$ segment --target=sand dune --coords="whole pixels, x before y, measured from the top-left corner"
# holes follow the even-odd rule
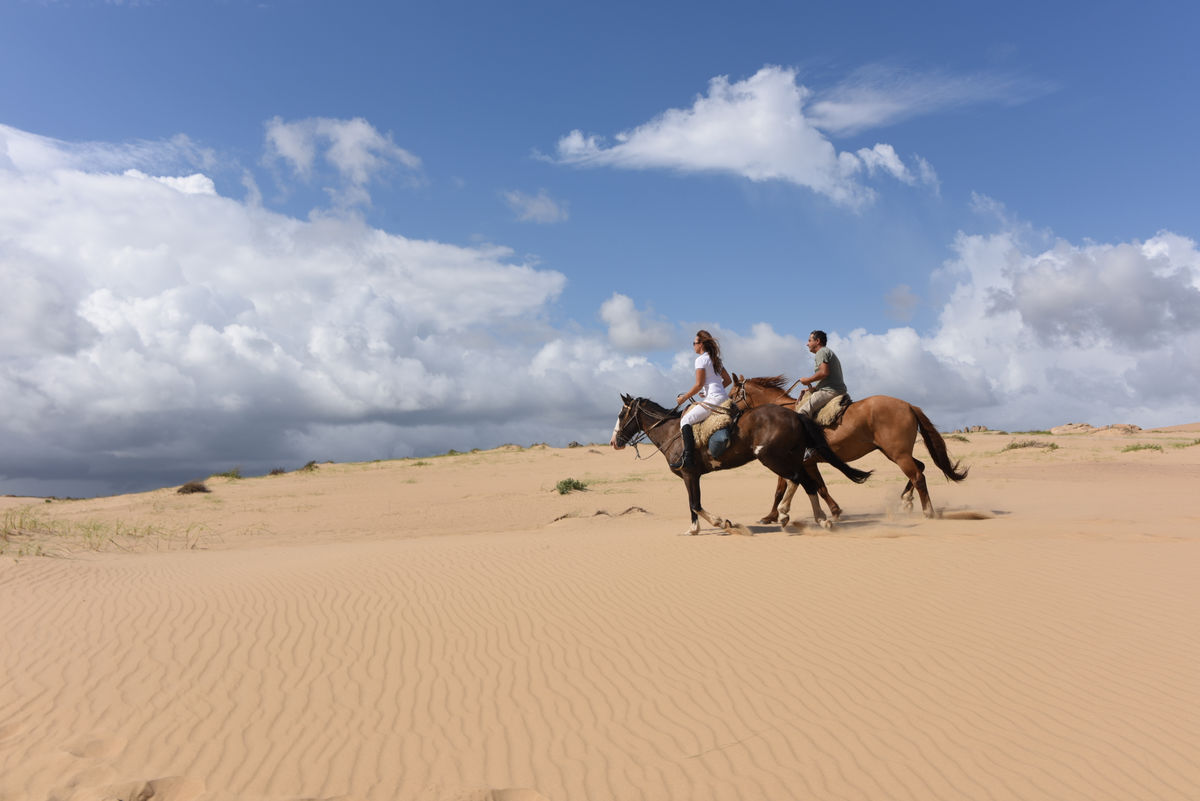
[[[858,463],[877,472],[865,486],[826,476],[846,515],[832,531],[808,525],[798,534],[754,522],[768,509],[773,480],[757,465],[704,479],[705,507],[745,524],[755,536],[680,536],[688,524],[684,491],[661,461],[603,447],[504,449],[421,460],[320,466],[313,472],[240,480],[208,479],[209,494],[152,493],[81,501],[0,498],[6,536],[0,544],[0,800],[30,799],[401,799],[527,801],[578,799],[1200,799],[1200,581],[1199,426],[1115,436],[977,433],[947,443],[973,470],[962,485],[929,480],[942,519],[928,520],[898,507],[901,473],[876,456]],[[559,495],[554,485],[567,476],[588,482],[588,491]]]

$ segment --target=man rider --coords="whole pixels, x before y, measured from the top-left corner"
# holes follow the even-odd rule
[[[847,392],[843,377],[840,361],[834,352],[827,347],[827,334],[821,330],[813,330],[807,342],[807,347],[813,355],[815,372],[811,375],[798,380],[812,390],[796,404],[796,412],[815,420],[817,412],[830,402]],[[805,460],[812,455],[810,449],[806,449]]]

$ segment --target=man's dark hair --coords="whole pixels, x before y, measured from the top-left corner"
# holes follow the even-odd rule
[[[816,338],[820,343],[822,347],[827,346],[827,336],[825,332],[821,330],[815,330],[811,332],[811,336]]]

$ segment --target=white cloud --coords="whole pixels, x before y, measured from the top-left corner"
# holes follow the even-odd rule
[[[725,75],[711,79],[707,96],[698,97],[690,109],[671,109],[635,129],[619,133],[610,147],[601,139],[575,130],[560,139],[557,145],[558,162],[581,166],[605,166],[632,169],[672,169],[684,172],[727,172],[755,181],[781,180],[808,188],[844,206],[855,207],[871,202],[875,194],[855,177],[865,169],[868,173],[883,171],[910,183],[915,181],[889,145],[883,144],[854,153],[839,152],[806,114],[805,105],[813,93],[796,82],[796,71],[768,65],[746,80],[731,83]]]
[[[64,167],[42,171],[17,167],[29,161],[9,156],[0,172],[0,275],[9,311],[0,317],[0,391],[6,396],[5,419],[0,425],[0,475],[46,479],[71,473],[77,483],[102,474],[110,487],[208,468],[238,452],[238,461],[301,459],[287,444],[308,441],[312,428],[385,424],[401,432],[419,426],[465,424],[498,433],[507,420],[551,417],[538,393],[529,394],[527,367],[544,342],[554,337],[541,318],[566,283],[562,274],[522,264],[508,249],[492,246],[467,248],[391,235],[351,218],[320,216],[306,222],[216,195],[204,176],[151,178],[143,172],[107,173]],[[24,142],[44,151],[40,164],[71,162],[70,153],[55,157],[55,142],[22,135]],[[601,410],[598,400],[559,425],[577,436],[579,421]]]
[[[601,305],[600,317],[608,325],[608,336],[613,345],[623,350],[633,352],[642,352],[663,349],[670,347],[673,337],[672,327],[664,321],[654,319],[650,312],[641,311],[636,308],[632,299],[620,293],[615,293]]]
[[[1072,245],[1061,241],[1046,248],[1027,246],[1028,225],[1016,223],[1002,232],[986,236],[960,234],[954,244],[956,255],[942,270],[958,282],[941,311],[938,326],[925,336],[906,326],[877,333],[861,330],[830,333],[830,344],[841,357],[851,395],[888,394],[920,405],[944,428],[978,424],[1010,429],[1041,428],[1075,420],[1101,425],[1126,421],[1146,427],[1200,421],[1200,250],[1192,240],[1165,231],[1144,242]],[[807,331],[784,335],[761,323],[748,333],[717,331],[730,370],[749,375],[786,374],[790,382],[812,370],[811,356],[803,345]]]
[[[568,217],[568,208],[566,202],[557,200],[550,196],[546,190],[542,189],[534,196],[515,190],[502,193],[507,205],[517,214],[517,220],[528,222],[543,223],[554,223],[566,221]]]
[[[211,178],[201,173],[197,173],[186,176],[149,176],[139,170],[131,169],[125,171],[125,175],[130,177],[155,180],[185,194],[198,194],[217,195],[215,185]]]
[[[1132,422],[1147,426],[1200,420],[1200,373],[1195,368],[1200,347],[1200,255],[1193,241],[1164,232],[1147,241],[1111,245],[1058,243],[1045,250],[1028,249],[1023,243],[1024,225],[989,236],[960,234],[955,244],[957,256],[945,269],[959,281],[942,311],[938,328],[920,346],[948,372],[931,385],[940,388],[949,376],[958,376],[960,389],[930,400],[958,422],[986,422],[1004,427],[1037,427],[1075,420],[1097,423]],[[930,385],[928,372],[918,371],[909,380],[882,367],[892,358],[877,349],[869,360],[882,384],[875,390],[907,397]],[[868,341],[859,336],[855,348]]]
[[[318,157],[333,170],[337,185],[324,187],[335,202],[344,207],[370,204],[370,195],[367,188],[370,183],[393,170],[398,165],[414,170],[421,168],[421,159],[392,142],[391,134],[383,135],[368,122],[360,118],[349,119],[311,118],[287,122],[277,116],[266,123],[265,137],[267,150],[266,162],[281,161],[291,168],[292,174],[305,181],[311,181],[321,173]]]

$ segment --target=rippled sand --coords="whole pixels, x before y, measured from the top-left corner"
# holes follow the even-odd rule
[[[84,501],[0,500],[8,535],[0,544],[0,799],[421,799],[464,801],[782,799],[1200,799],[1200,500],[1200,425],[1172,430],[1107,436],[977,433],[947,444],[972,467],[966,483],[929,482],[941,519],[926,520],[898,507],[901,473],[877,456],[857,463],[877,471],[863,487],[825,473],[846,517],[832,532],[810,524],[797,534],[754,522],[768,509],[773,481],[758,465],[704,479],[705,507],[747,526],[754,536],[680,536],[688,524],[685,493],[658,456],[637,461],[632,450],[513,448],[419,460],[320,466],[313,472],[239,480],[209,479],[209,494],[150,493]],[[588,491],[559,495],[554,485],[568,476],[589,483]]]

